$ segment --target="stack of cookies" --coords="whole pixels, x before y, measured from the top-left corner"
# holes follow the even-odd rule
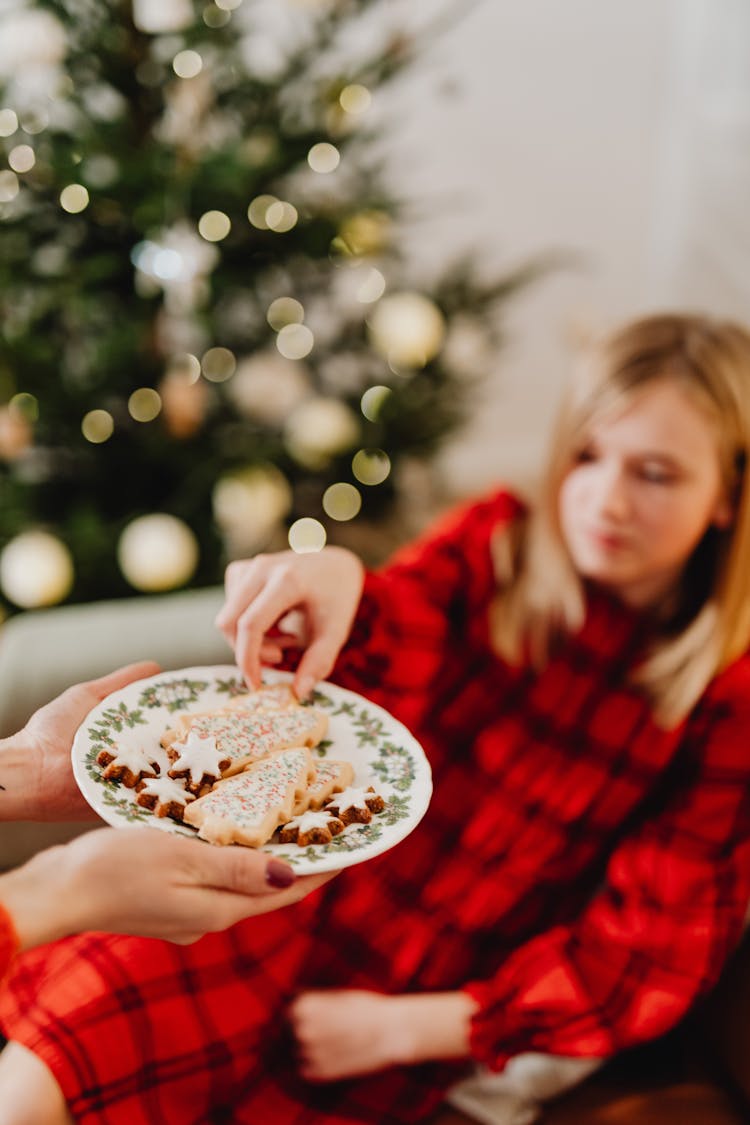
[[[369,823],[373,813],[384,809],[384,800],[371,789],[353,788],[354,775],[351,763],[326,759],[315,763],[311,751],[327,732],[327,716],[314,708],[300,705],[287,684],[274,684],[239,697],[219,710],[182,715],[160,739],[170,761],[166,777],[159,776],[159,767],[146,750],[113,746],[100,752],[97,760],[104,768],[104,778],[116,779],[137,790],[137,804],[195,827],[202,838],[217,844],[238,843],[254,847],[262,846],[281,826],[281,841],[305,845],[327,843],[350,823]]]

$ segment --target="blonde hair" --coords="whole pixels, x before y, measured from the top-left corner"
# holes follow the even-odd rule
[[[729,528],[710,527],[686,564],[680,589],[649,652],[630,678],[651,698],[656,719],[666,726],[676,725],[692,709],[713,677],[750,647],[750,493],[745,470],[750,450],[750,333],[736,324],[696,315],[656,315],[634,321],[597,342],[581,365],[560,414],[539,493],[529,514],[497,535],[492,548],[499,589],[490,613],[495,649],[513,664],[527,658],[541,668],[561,634],[577,632],[584,620],[585,604],[583,585],[564,542],[558,514],[558,494],[591,419],[623,403],[656,380],[674,379],[715,424],[722,482],[734,512]]]

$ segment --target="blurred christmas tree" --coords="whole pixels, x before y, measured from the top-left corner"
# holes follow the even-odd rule
[[[372,95],[411,62],[414,44],[398,34],[364,52],[341,51],[341,36],[377,4],[356,0],[310,4],[229,0],[31,0],[5,14],[0,35],[0,361],[0,585],[10,603],[32,606],[219,581],[227,558],[285,542],[309,550],[346,520],[378,517],[396,494],[401,465],[432,453],[463,419],[469,399],[466,341],[498,342],[498,304],[534,275],[534,267],[483,283],[468,264],[453,266],[426,290],[407,281],[394,238],[399,207],[372,152],[379,133],[367,124]]]

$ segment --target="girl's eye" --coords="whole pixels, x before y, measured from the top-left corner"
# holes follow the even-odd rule
[[[589,445],[576,451],[573,458],[574,465],[577,465],[589,463],[595,460],[595,452]]]
[[[647,482],[655,484],[671,484],[675,478],[673,474],[666,470],[661,466],[648,464],[641,467],[639,471],[640,478]]]

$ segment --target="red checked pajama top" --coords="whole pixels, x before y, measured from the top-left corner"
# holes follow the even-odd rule
[[[87,934],[25,954],[16,961],[0,1001],[4,1032],[38,1052],[58,1078],[76,1121],[91,1125],[224,1122],[284,1125],[409,1122],[426,1118],[461,1071],[456,1064],[427,1064],[320,1087],[299,1080],[283,1008],[300,988],[349,986],[393,992],[468,989],[479,1002],[471,1043],[474,1058],[500,1069],[510,1056],[530,1049],[570,1055],[606,1055],[666,1030],[713,981],[739,936],[750,891],[750,662],[745,657],[716,679],[686,723],[670,733],[654,725],[646,701],[625,683],[625,674],[644,647],[645,623],[602,592],[590,591],[586,622],[541,673],[507,667],[490,649],[487,614],[494,586],[489,547],[492,529],[518,512],[514,499],[501,493],[455,515],[378,574],[369,576],[353,634],[333,677],[388,708],[414,731],[431,758],[436,794],[420,827],[393,851],[347,871],[297,906],[251,920],[185,948],[142,939]]]

